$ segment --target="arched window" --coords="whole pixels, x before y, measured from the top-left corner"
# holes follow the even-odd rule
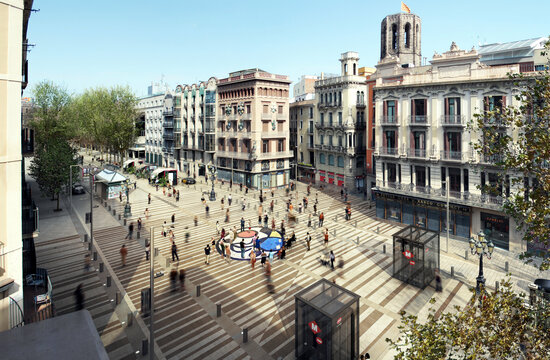
[[[321,153],[320,153],[319,157],[319,161],[321,164],[325,164],[325,154]]]
[[[332,155],[328,155],[328,165],[334,166],[332,165],[334,165],[334,156]]]
[[[344,167],[344,160],[342,156],[338,156],[337,161],[337,163],[338,167]]]
[[[419,30],[419,26],[417,23],[416,28],[415,34],[416,46],[418,48],[420,48],[420,43]]]
[[[332,103],[332,93],[329,93],[329,103]]]
[[[357,97],[356,101],[359,105],[360,101],[360,91],[357,91]]]
[[[381,59],[385,57],[386,55],[386,47],[387,29],[385,23],[382,28],[382,35],[381,54]]]
[[[353,66],[353,75],[357,75],[357,64],[354,63]]]
[[[348,69],[347,64],[344,64],[344,75],[347,75],[348,71]]]
[[[399,49],[398,48],[398,33],[397,26],[398,25],[394,24],[392,26],[392,48],[395,50]]]
[[[410,33],[411,27],[410,23],[407,23],[405,26],[404,31],[405,29],[405,48],[410,48]]]

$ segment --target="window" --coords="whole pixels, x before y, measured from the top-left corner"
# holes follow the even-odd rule
[[[342,156],[338,156],[337,161],[338,167],[342,167],[343,169],[344,165],[344,160]]]
[[[389,154],[391,150],[395,155],[396,151],[397,143],[396,135],[396,131],[392,130],[387,130],[389,131],[384,131],[384,135],[383,139],[384,143],[383,147],[388,149]]]
[[[329,126],[332,126],[333,124],[333,119],[332,112],[329,112]]]
[[[283,107],[284,106],[280,105],[278,107],[278,114],[283,114]]]
[[[268,106],[269,105],[265,104],[263,106],[263,113],[266,114],[268,113]]]
[[[269,141],[267,140],[263,140],[262,143],[262,153],[266,153],[269,152]]]
[[[251,113],[251,106],[252,105],[248,104],[246,106],[246,113],[249,114]]]
[[[308,126],[308,133],[312,133],[313,131],[313,120],[310,120]]]
[[[325,154],[321,153],[320,153],[319,157],[319,161],[321,164],[325,164]]]
[[[329,156],[328,154],[328,165],[329,165],[333,166],[334,164],[334,156],[330,154]]]
[[[397,50],[398,48],[398,33],[397,26],[398,25],[394,24],[392,26],[392,48],[393,50]]]
[[[359,168],[363,168],[364,164],[364,158],[362,157],[357,157],[356,162],[356,167]]]
[[[315,162],[314,159],[314,153],[313,151],[309,151],[309,155],[310,163],[313,167]]]
[[[347,75],[348,71],[348,69],[347,64],[344,64],[344,75]]]
[[[357,75],[357,64],[354,63],[353,66],[353,75]]]
[[[339,147],[343,146],[343,143],[342,136],[339,136],[338,139],[338,146],[341,146]]]
[[[390,123],[396,123],[397,121],[397,104],[395,100],[388,100],[384,102],[384,108],[385,106],[384,112],[385,122]]]
[[[300,144],[304,143],[303,142],[303,136],[300,136]]]
[[[410,48],[410,33],[411,27],[410,23],[407,23],[405,26],[405,48]]]
[[[324,143],[324,135],[320,135],[320,144],[323,145]]]
[[[328,138],[329,138],[329,142],[328,145],[332,146],[333,144],[333,135],[329,135]]]
[[[303,115],[303,108],[300,108],[300,115]]]
[[[332,101],[332,93],[329,93],[329,103],[332,103],[333,99]]]
[[[304,160],[303,152],[300,152],[300,162],[302,162],[303,164]]]
[[[277,151],[279,152],[283,152],[284,150],[284,140],[280,139],[278,140],[278,144]]]
[[[299,128],[302,129],[303,129],[303,121],[304,120],[300,119],[300,124]]]
[[[324,124],[324,115],[322,112],[320,115],[320,123],[322,127]]]
[[[309,110],[309,119],[312,119],[313,117],[313,107],[310,107]]]
[[[342,126],[340,125],[342,125],[342,120],[343,122],[342,117],[342,112],[338,112],[338,125]]]
[[[339,92],[338,105],[340,105],[342,104],[342,93],[341,91]]]
[[[444,123],[453,124],[461,124],[461,103],[459,97],[454,97],[452,98],[445,98],[445,112]]]

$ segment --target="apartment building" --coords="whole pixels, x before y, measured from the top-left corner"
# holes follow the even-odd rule
[[[158,166],[165,166],[162,149],[163,145],[163,121],[164,101],[167,94],[164,92],[153,94],[139,99],[137,105],[137,109],[145,123],[145,159],[147,163]]]
[[[291,169],[291,178],[307,183],[315,183],[315,158],[314,135],[314,116],[316,104],[314,93],[305,93],[293,97],[290,102],[290,149],[294,150],[293,165]]]
[[[215,165],[216,123],[216,109],[217,79],[212,76],[208,81],[190,85],[180,85],[176,88],[174,102],[174,145],[179,161],[178,168],[188,176],[204,176],[210,166]]]
[[[287,76],[272,74],[257,68],[230,73],[229,77],[217,80],[216,155],[218,178],[255,188],[265,189],[285,186],[289,183],[290,167],[289,160],[293,155],[289,142],[289,87],[290,81]]]
[[[366,78],[358,73],[359,54],[351,51],[342,54],[340,59],[341,65],[341,76],[320,79],[315,82],[315,95],[317,107],[315,113],[314,130],[316,169],[316,181],[328,183],[347,188],[349,190],[356,189],[361,191],[365,188],[366,168],[365,170],[366,139],[365,135],[366,121],[367,89]]]
[[[450,212],[449,231],[451,236],[467,239],[482,230],[497,247],[508,250],[523,251],[521,237],[513,220],[502,212],[503,200],[513,192],[509,178],[500,181],[496,174],[495,159],[479,156],[469,144],[478,141],[477,132],[467,130],[467,124],[474,115],[500,107],[519,105],[514,97],[521,91],[508,77],[508,72],[520,72],[519,64],[491,67],[480,61],[481,55],[474,49],[468,51],[462,50],[453,42],[448,52],[434,55],[429,66],[418,66],[421,52],[400,54],[400,50],[420,43],[420,21],[415,14],[398,14],[386,18],[382,25],[382,46],[392,46],[381,50],[381,59],[377,66],[375,93],[376,123],[375,157],[377,178],[375,192],[377,217],[443,232],[447,232],[447,217],[446,204],[448,191]],[[484,194],[479,187],[489,183],[500,185],[500,195]],[[487,126],[495,127],[495,131],[511,133],[510,129],[504,128],[494,119],[487,117]],[[406,62],[399,60],[402,55]],[[389,34],[384,31],[392,28]]]

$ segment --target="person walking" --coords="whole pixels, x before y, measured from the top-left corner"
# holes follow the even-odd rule
[[[119,195],[120,202],[122,202],[122,192],[120,192]]]
[[[231,260],[231,247],[230,249],[231,244],[227,244],[225,249],[227,258],[227,261],[230,262]]]
[[[241,231],[242,233],[245,229],[245,221],[244,217],[241,217],[240,223],[241,229]],[[260,223],[261,221],[261,216],[260,218]]]
[[[300,203],[298,209],[299,213],[302,213],[302,203]]]
[[[180,269],[179,274],[180,289],[181,291],[185,291],[185,276],[186,274],[184,269]]]
[[[311,236],[309,233],[310,232],[307,232],[306,239],[307,251],[309,251],[310,250]]]
[[[228,196],[228,206],[231,206],[232,202],[232,197],[230,193]]]
[[[151,193],[149,193],[148,196],[148,204],[151,204]]]
[[[335,256],[332,250],[331,249],[329,257],[330,259],[331,265],[331,267],[334,271],[334,266]]]
[[[308,216],[308,222],[307,224],[309,224],[306,226],[311,227],[312,222],[311,217],[311,212]]]
[[[84,271],[87,272],[90,270],[91,262],[90,255],[88,254],[87,253],[84,257]]]
[[[206,247],[204,248],[205,258],[205,264],[209,265],[210,253],[211,251],[210,244],[207,243]]]
[[[225,238],[226,234],[226,232],[224,228],[222,228],[220,236],[220,239],[224,240],[223,239]]]
[[[75,309],[76,311],[83,310],[84,308],[84,294],[82,289],[83,285],[82,283],[78,285],[74,293],[75,301]]]
[[[224,198],[222,197],[220,201],[221,209],[222,210],[224,210]]]
[[[147,221],[149,218],[149,210],[147,207],[144,212],[146,219]]]
[[[150,243],[148,242],[145,243],[145,248],[146,260],[149,261],[150,251]]]
[[[233,238],[232,243],[235,242],[235,241],[237,237],[237,230],[235,225],[233,228]]]
[[[269,219],[267,212],[266,212],[264,216],[264,227],[268,227],[268,223]]]
[[[180,197],[180,193],[179,189],[176,193],[176,202],[179,202]]]
[[[230,222],[229,211],[229,207],[226,211],[225,220],[226,223],[229,223]]]
[[[171,290],[173,292],[177,291],[176,290],[176,286],[177,278],[178,274],[176,269],[172,269],[170,272]]]
[[[176,258],[179,262],[179,259],[177,247],[175,243],[175,241],[172,241],[171,249],[172,261],[175,261]]]
[[[241,201],[242,207],[242,211],[245,211],[246,207],[246,201],[243,197]]]
[[[258,235],[256,234],[253,239],[255,246],[256,249],[260,250],[260,239]]]
[[[131,222],[128,227],[128,233],[126,237],[124,238],[127,239],[129,238],[131,241],[133,238],[134,225],[133,222]]]
[[[194,219],[194,225],[195,227],[198,226],[198,218],[195,214]]]
[[[137,221],[138,232],[139,231],[141,231],[142,227],[142,221],[140,217],[139,217]]]
[[[258,216],[258,226],[261,226],[262,222],[262,217],[260,213]]]
[[[322,227],[324,222],[324,214],[322,211],[319,216],[319,223],[318,227]]]
[[[262,250],[261,257],[261,261],[262,267],[264,267],[266,263],[267,257],[266,253],[263,251]]]
[[[244,239],[241,239],[240,243],[241,257],[243,260],[244,258],[245,250],[245,246]]]
[[[220,233],[220,226],[219,221],[216,221],[216,229],[218,236]]]
[[[273,212],[274,208],[274,200],[272,200],[270,204],[270,211]]]
[[[254,250],[251,250],[250,255],[250,262],[252,269],[254,269],[256,260],[256,255]]]
[[[168,236],[167,235],[167,225],[165,220],[162,226],[162,232],[164,237]]]
[[[225,251],[225,243],[222,239],[222,241],[220,241],[221,253],[221,257],[222,259],[226,256]]]
[[[171,217],[171,223],[172,223],[171,227],[174,228],[175,218],[175,213],[173,213]]]
[[[328,228],[326,228],[324,234],[324,243],[325,247],[328,247],[329,237]]]
[[[315,215],[317,212],[317,204],[315,203],[313,207],[314,213]]]
[[[126,259],[128,251],[125,245],[123,244],[121,247],[120,252],[121,257],[121,261],[123,268],[126,264]]]

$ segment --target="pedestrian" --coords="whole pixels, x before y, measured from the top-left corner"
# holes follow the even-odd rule
[[[249,189],[247,188],[249,187],[245,187],[245,194],[248,194]]]
[[[244,258],[245,248],[244,239],[241,239],[240,243],[241,257],[243,260]]]
[[[227,244],[225,249],[227,257],[228,262],[230,262],[231,258],[231,247],[230,249],[231,244]]]
[[[216,229],[218,236],[220,233],[220,226],[219,221],[216,221]]]
[[[340,192],[341,198],[342,198],[344,194],[344,190],[342,188]]]
[[[149,218],[149,210],[147,207],[144,212],[146,219],[147,221]]]
[[[167,234],[166,230],[167,228],[167,226],[166,221],[165,220],[162,226],[162,233],[165,238]]]
[[[311,227],[312,222],[311,218],[311,214],[309,214],[308,217],[308,225],[306,226]]]
[[[267,227],[268,226],[268,222],[269,218],[267,212],[266,212],[264,216],[264,227]]]
[[[222,197],[220,201],[221,206],[221,210],[224,210],[224,198]]]
[[[241,232],[243,232],[245,229],[245,221],[244,217],[241,217],[240,224],[241,228]],[[260,217],[260,223],[261,221],[261,215]]]
[[[351,216],[352,210],[351,212],[351,207],[348,206],[348,220],[351,220]]]
[[[173,189],[171,190],[173,190],[172,194],[175,199],[177,192],[175,187],[173,187]]]
[[[205,209],[206,217],[209,218],[209,207],[208,203],[205,207]]]
[[[335,256],[332,250],[330,252],[330,256],[331,268],[334,269],[334,266]]]
[[[317,212],[317,204],[315,203],[313,208],[314,210],[314,214],[318,213]]]
[[[91,262],[90,259],[90,255],[88,254],[87,253],[84,257],[84,271],[87,272],[90,270],[90,266]]]
[[[231,206],[232,202],[232,197],[230,193],[228,196],[228,206]]]
[[[274,192],[275,191],[271,190],[272,199],[274,196]]]
[[[250,261],[252,269],[254,269],[256,260],[256,255],[254,250],[251,250],[250,255]]]
[[[139,217],[137,221],[138,231],[141,231],[142,227],[142,221],[140,217]]]
[[[147,262],[149,260],[150,250],[150,244],[151,243],[147,242],[145,244],[145,250],[146,258]]]
[[[262,267],[264,267],[266,263],[267,257],[266,253],[263,251],[262,250],[261,257],[261,261]]]
[[[259,250],[260,250],[260,241],[261,243],[259,236],[257,234],[254,236],[255,248]]]
[[[176,193],[176,202],[179,202],[180,197],[180,193],[179,189]]]
[[[309,233],[310,232],[307,232],[306,239],[307,251],[309,251],[310,250],[311,236]]]
[[[240,190],[242,193],[242,185],[243,187],[242,183],[239,184]]]
[[[346,221],[349,220],[348,217],[348,208],[345,208],[345,219]]]
[[[229,223],[230,219],[229,214],[229,207],[226,211],[225,222],[228,223]]]
[[[274,200],[272,200],[270,204],[270,211],[273,212],[274,208]]]
[[[225,238],[226,234],[226,232],[224,228],[222,228],[221,233],[221,237],[219,238],[223,240]]]
[[[194,219],[194,225],[195,227],[198,226],[198,218],[195,214]]]
[[[137,182],[138,181],[134,182],[134,190],[137,189]]]
[[[272,218],[272,222],[271,226],[273,230],[276,228],[275,220],[276,219]]]
[[[175,261],[176,258],[179,262],[178,250],[177,252],[177,247],[174,241],[172,241],[171,249],[172,261]]]
[[[222,241],[220,241],[221,253],[221,257],[222,259],[226,256],[225,251],[225,243],[222,239]]]
[[[440,273],[439,269],[435,269],[435,276],[436,292],[441,292],[442,290],[442,282]]]
[[[207,243],[206,247],[204,248],[205,258],[205,264],[209,265],[210,253],[211,251],[210,244]],[[214,241],[213,239],[212,241]]]
[[[242,206],[242,211],[245,211],[246,207],[246,202],[244,198],[243,197],[241,202]]]
[[[189,241],[190,234],[188,230],[188,226],[186,226],[185,229],[186,230],[185,235],[185,243],[188,243]]]
[[[163,195],[166,196],[166,187],[163,186]]]
[[[126,259],[128,251],[124,244],[121,246],[120,253],[121,257],[121,261],[123,268],[126,264]]]
[[[299,213],[302,213],[302,203],[300,203],[299,206],[298,211],[299,209]]]
[[[261,226],[262,222],[262,218],[261,213],[258,217],[258,226]]]
[[[179,273],[180,289],[183,291],[185,291],[185,276],[186,274],[184,269],[180,269]]]
[[[119,194],[119,197],[121,203],[122,201],[122,190]]]
[[[324,234],[324,243],[325,247],[328,247],[329,237],[328,228],[326,228]]]
[[[319,216],[319,223],[318,227],[322,227],[323,225],[324,219],[324,215],[322,211]]]
[[[76,311],[83,310],[84,308],[84,296],[83,291],[82,289],[83,285],[82,283],[78,285],[74,293],[75,301],[75,307]]]
[[[176,290],[176,283],[178,274],[176,269],[172,269],[170,272],[171,288],[172,290],[170,291],[175,292]]]
[[[171,217],[172,226],[170,227],[174,228],[175,218],[175,213],[173,213]]]

